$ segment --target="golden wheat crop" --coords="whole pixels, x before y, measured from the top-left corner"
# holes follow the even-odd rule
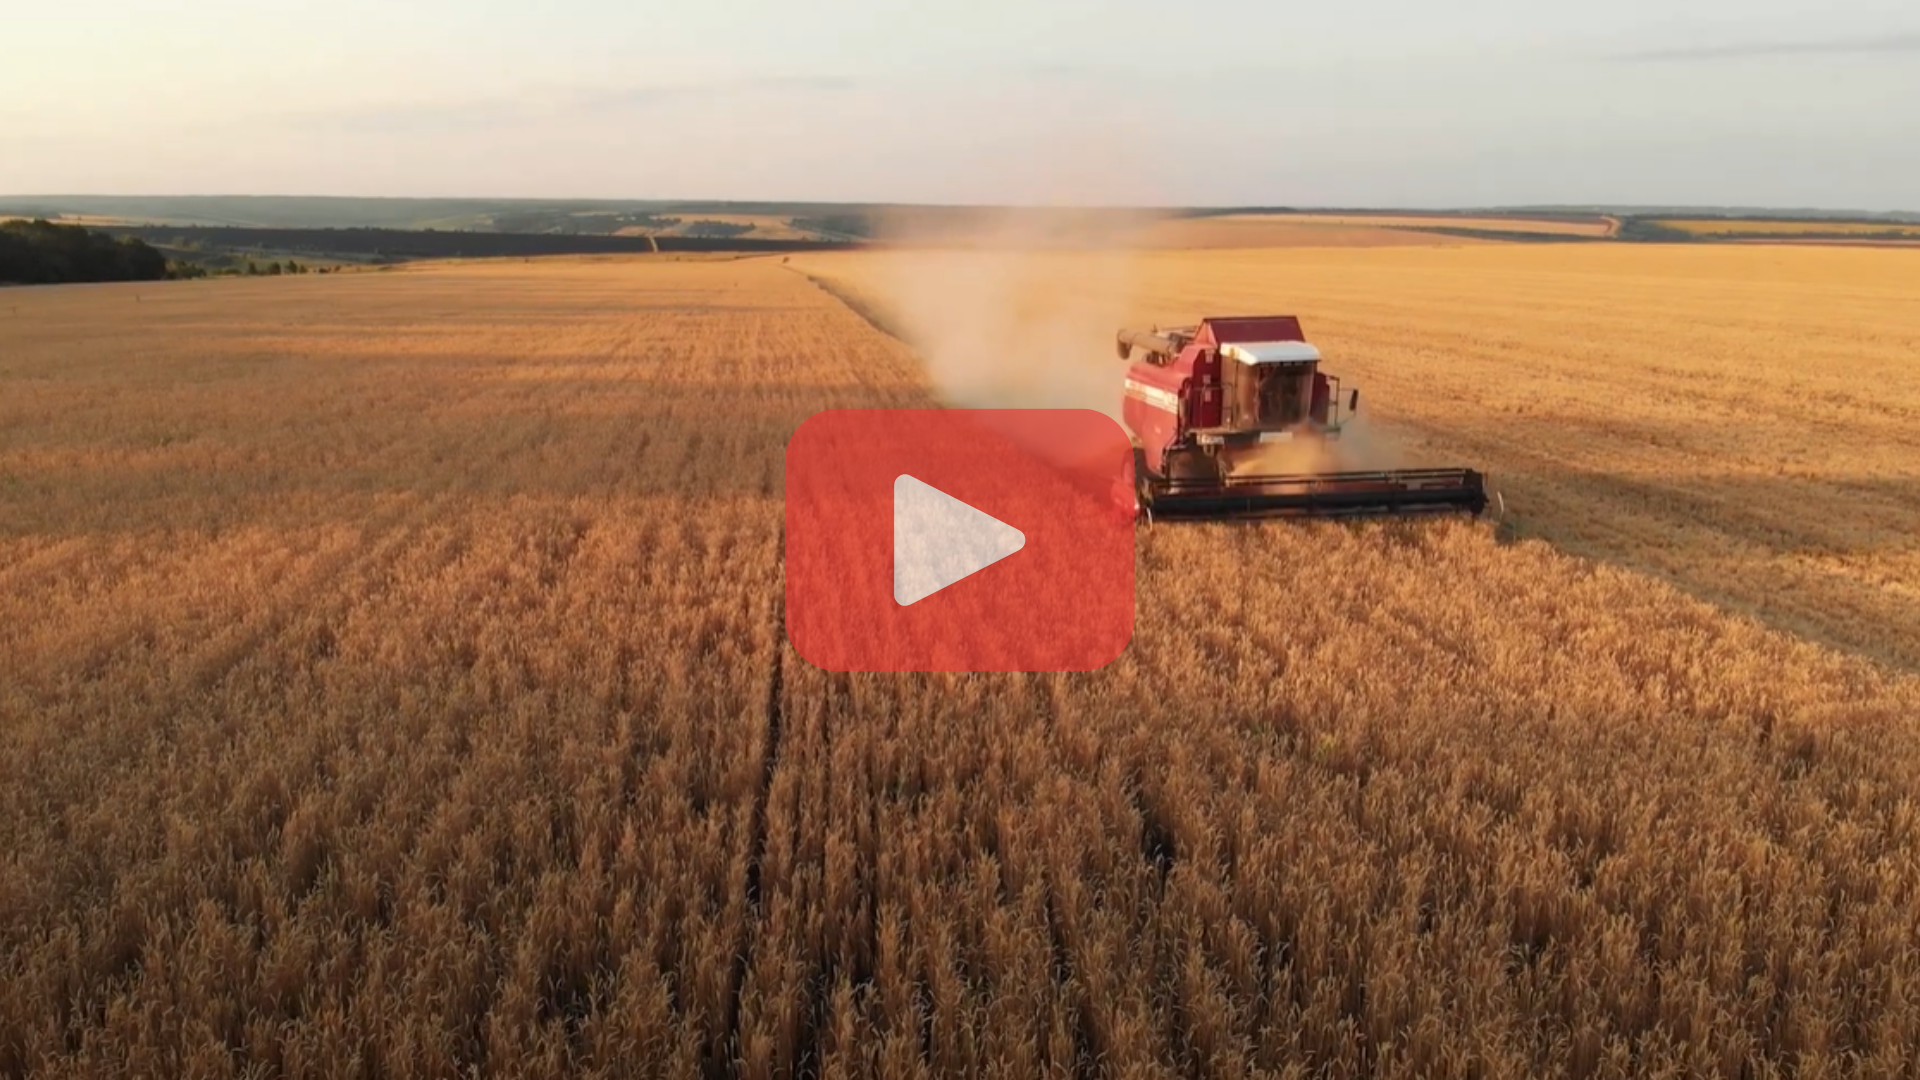
[[[747,1074],[768,1077],[818,1061],[823,1075],[1742,1075],[1795,1070],[1895,1074],[1920,1030],[1913,971],[1920,878],[1914,686],[1723,614],[1633,574],[1571,561],[1538,542],[1502,547],[1480,526],[1429,525],[1156,528],[1142,540],[1139,630],[1130,652],[1095,675],[847,678],[789,663],[781,760],[770,791],[762,923],[742,1003]]]
[[[777,614],[780,445],[795,423],[821,406],[922,401],[908,371],[851,316],[797,276],[743,263],[573,263],[430,269],[287,282],[20,290],[0,302],[0,881],[0,1075],[89,1072],[147,1075],[451,1075],[477,1063],[505,1072],[696,1070],[728,1059],[758,800],[764,781]]]
[[[1467,522],[1162,526],[1140,533],[1138,631],[1126,657],[1090,674],[848,676],[811,669],[780,640],[779,509],[783,440],[815,408],[927,404],[949,377],[777,262],[641,260],[453,265],[346,277],[31,290],[0,295],[0,843],[0,1075],[739,1075],[1380,1076],[1899,1075],[1920,1036],[1920,748],[1916,680],[1713,607],[1660,580]],[[1536,380],[1556,405],[1598,396],[1582,291],[1609,282],[1618,305],[1772,325],[1721,297],[1728,265],[1635,263],[1644,294],[1584,262],[1484,263],[1494,248],[1149,262],[1137,314],[1293,299],[1331,356],[1361,367],[1371,400],[1439,452],[1479,444],[1520,382],[1512,336],[1553,351]],[[1528,532],[1644,567],[1574,526],[1573,483],[1503,463]],[[911,268],[864,255],[803,263],[887,298]],[[1044,324],[1015,351],[1025,363],[1073,364]],[[1106,280],[1076,255],[1058,264],[1083,292]]]
[[[904,311],[905,332],[960,346],[948,368],[987,368],[1004,341],[1038,337],[1048,364],[1019,366],[1023,380],[1044,369],[1070,404],[1113,409],[1111,329],[1125,321],[1183,322],[1204,314],[1295,312],[1325,353],[1325,366],[1358,387],[1387,465],[1422,460],[1487,468],[1524,530],[1570,550],[1626,564],[1807,635],[1905,665],[1920,664],[1920,380],[1920,262],[1904,252],[1858,249],[1488,245],[1466,249],[1156,252],[1131,256],[1058,252],[808,257],[804,265]],[[1017,305],[1018,320],[992,319]]]

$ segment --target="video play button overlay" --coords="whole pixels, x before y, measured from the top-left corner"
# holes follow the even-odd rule
[[[1133,448],[1125,429],[1107,415],[1089,409],[829,409],[810,416],[789,436],[782,480],[783,623],[793,651],[812,668],[832,672],[1021,672],[1098,670],[1123,655],[1135,625],[1136,510],[1116,499],[1116,490],[1132,493]]]
[[[896,604],[909,606],[1019,551],[1025,546],[1026,538],[1022,531],[912,476],[904,473],[895,478],[893,489],[893,593]]]

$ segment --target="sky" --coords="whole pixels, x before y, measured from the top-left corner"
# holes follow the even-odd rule
[[[646,0],[276,0],[65,0],[9,6],[0,72],[0,194],[278,194],[1188,205],[1451,207],[1560,204],[1721,205],[1920,211],[1920,5],[1911,0],[1320,0],[916,0],[705,0],[667,4]]]

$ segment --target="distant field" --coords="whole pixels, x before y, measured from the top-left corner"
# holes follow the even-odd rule
[[[103,226],[136,225],[150,224],[147,220],[104,215],[62,214],[51,220],[59,224],[74,225],[96,228]]]
[[[57,213],[45,219],[57,225],[85,225],[92,228],[98,225],[127,225],[127,221],[114,217],[100,217],[86,213]],[[33,221],[36,216],[28,213],[0,213],[0,221]]]
[[[150,219],[133,218],[110,215],[84,214],[32,214],[0,213],[0,221],[44,219],[56,224],[81,226],[95,229],[112,226],[140,226],[156,223]]]
[[[744,230],[737,235],[744,238],[782,240],[815,240],[820,238],[819,231],[795,227],[790,215],[699,214],[685,216],[679,224],[664,227],[628,226],[617,230],[617,235],[687,236],[697,234],[697,226],[702,224],[730,226]]]
[[[1346,221],[1310,220],[1292,216],[1262,216],[1177,217],[1149,225],[1129,235],[1132,244],[1143,248],[1190,249],[1237,249],[1241,248],[1462,246],[1490,242],[1475,238],[1438,235],[1401,228],[1357,218]]]
[[[885,246],[984,249],[1011,247],[1074,249],[1231,249],[1303,247],[1460,246],[1486,241],[1369,223],[1357,218],[1351,225],[1290,215],[1181,215],[1142,211],[902,211],[879,218],[876,236]]]
[[[1616,223],[1606,219],[1551,219],[1523,216],[1477,216],[1442,214],[1422,215],[1400,214],[1326,214],[1305,213],[1253,218],[1307,224],[1393,228],[1452,228],[1507,232],[1600,237],[1611,235]]]
[[[993,246],[1000,244],[1159,249],[1242,249],[1308,247],[1456,247],[1500,241],[1503,237],[1605,237],[1614,226],[1610,221],[1550,220],[1522,217],[1383,214],[1319,214],[1303,213],[1160,215],[1145,213],[982,214],[977,221],[957,212],[937,213],[897,214],[904,226],[882,233],[888,240],[909,245],[929,242],[949,246]],[[1483,236],[1452,234],[1440,230],[1461,230],[1488,234]]]

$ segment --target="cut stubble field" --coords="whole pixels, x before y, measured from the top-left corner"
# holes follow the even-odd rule
[[[1720,609],[1639,571],[1663,566],[1625,541],[1656,535],[1675,581],[1724,559],[1715,526],[1655,535],[1652,509],[1613,532],[1579,507],[1660,507],[1668,496],[1607,488],[1646,468],[1590,411],[1592,399],[1634,400],[1617,360],[1686,335],[1685,264],[1603,303],[1570,271],[1459,248],[1150,263],[1136,315],[1288,303],[1419,453],[1501,448],[1528,540],[1470,522],[1211,525],[1141,531],[1136,640],[1120,661],[1091,674],[850,676],[810,668],[784,644],[779,607],[781,460],[787,433],[818,408],[936,404],[952,372],[879,332],[802,274],[772,261],[541,261],[322,278],[20,291],[0,313],[0,934],[0,1075],[620,1075],[1029,1076],[1899,1074],[1920,1031],[1920,756],[1913,677]],[[1830,316],[1855,328],[1774,391],[1854,410],[1848,453],[1897,481],[1896,429],[1825,381],[1842,354],[1900,408],[1902,322],[1871,323],[1866,300]],[[1808,286],[1756,253],[1760,271],[1715,270],[1701,330],[1775,318],[1762,299]],[[796,264],[886,295],[889,270],[860,256]],[[1712,363],[1691,362],[1689,401],[1717,401]],[[1440,280],[1478,282],[1468,311],[1436,294]],[[1538,463],[1579,442],[1578,475]],[[1707,440],[1684,476],[1720,476]]]

